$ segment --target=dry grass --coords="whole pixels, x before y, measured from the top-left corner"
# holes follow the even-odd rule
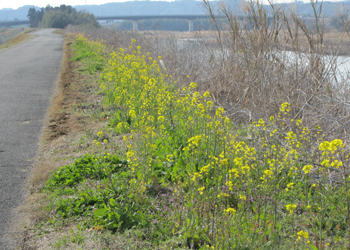
[[[24,42],[35,37],[34,35],[30,34],[32,32],[36,30],[34,29],[28,29],[24,31],[21,34],[17,35],[13,38],[0,45],[0,50],[8,48],[13,46]]]
[[[343,34],[342,32],[341,32],[333,30],[330,31],[325,33],[324,35],[326,44],[331,48],[334,50],[338,51],[338,55],[345,56],[350,56],[349,45],[350,47],[350,37],[348,33],[346,33],[341,42],[340,39],[342,38]]]
[[[55,34],[65,35],[64,30],[62,29],[57,29],[52,33]]]
[[[274,9],[269,13],[253,1],[245,3],[242,14],[246,17],[243,21],[232,13],[228,7],[223,5],[219,14],[226,16],[225,25],[222,24],[222,19],[217,19],[208,1],[203,1],[213,21],[213,25],[217,27],[217,32],[197,32],[193,34],[173,32],[152,32],[152,36],[145,32],[135,34],[131,32],[121,32],[104,29],[86,29],[79,27],[67,27],[72,33],[83,33],[96,40],[103,39],[108,46],[128,48],[132,39],[136,39],[144,53],[149,52],[155,58],[161,55],[164,66],[175,81],[180,84],[186,84],[190,81],[196,82],[201,91],[210,91],[218,106],[224,107],[228,115],[239,126],[261,118],[267,119],[272,115],[276,115],[282,102],[291,102],[292,110],[291,116],[296,119],[301,118],[311,130],[317,125],[321,126],[327,139],[338,138],[348,140],[350,111],[348,107],[349,96],[350,92],[348,87],[349,79],[347,73],[341,76],[337,75],[338,67],[337,58],[339,54],[345,54],[344,50],[348,45],[349,38],[347,33],[335,32],[325,33],[323,17],[320,13],[321,5],[317,2],[312,2],[315,12],[314,23],[311,28],[293,12],[286,12],[282,9]]]

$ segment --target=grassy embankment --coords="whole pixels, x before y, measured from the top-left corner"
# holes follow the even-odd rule
[[[83,84],[67,84],[64,89],[78,92],[85,91],[84,96],[93,102],[82,102],[77,96],[66,97],[63,103],[74,97],[70,110],[61,110],[60,115],[51,126],[57,148],[52,144],[46,151],[60,161],[72,163],[53,173],[43,188],[41,196],[46,196],[47,208],[50,213],[43,216],[37,225],[31,240],[39,244],[44,238],[50,238],[44,242],[58,249],[76,248],[103,249],[184,249],[188,248],[205,249],[288,249],[345,249],[349,242],[349,214],[348,175],[335,185],[329,181],[329,172],[345,173],[349,157],[341,140],[324,141],[320,127],[317,133],[311,134],[309,128],[303,125],[303,119],[291,119],[289,103],[281,103],[278,114],[266,120],[261,119],[246,129],[237,129],[225,115],[225,109],[215,107],[209,92],[196,93],[196,84],[189,80],[186,87],[180,88],[157,62],[160,58],[153,59],[150,54],[143,55],[135,40],[127,50],[122,49],[111,52],[103,43],[90,41],[80,35],[73,45],[75,53],[71,60],[80,62],[77,74],[83,74]],[[73,116],[79,129],[69,136],[62,123],[69,121]],[[101,79],[97,80],[96,72],[102,72]],[[60,133],[67,136],[57,137]]]
[[[33,36],[29,34],[35,29],[26,29],[22,31],[15,29],[16,30],[10,29],[4,29],[0,31],[0,41],[6,40],[2,43],[0,43],[0,50],[3,49],[8,48],[33,38]]]

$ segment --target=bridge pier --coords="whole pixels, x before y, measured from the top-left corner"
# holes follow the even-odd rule
[[[192,33],[193,33],[194,29],[193,28],[193,20],[187,20],[189,24],[189,32]]]
[[[137,33],[138,29],[138,21],[132,21],[133,25],[133,32],[136,33]]]

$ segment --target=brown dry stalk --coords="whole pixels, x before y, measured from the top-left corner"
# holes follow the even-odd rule
[[[314,29],[308,24],[294,11],[286,11],[282,8],[273,6],[268,10],[259,4],[253,1],[246,2],[239,15],[232,11],[225,5],[221,5],[216,14],[209,1],[204,0],[203,4],[213,22],[213,31],[195,33],[192,40],[183,39],[190,33],[152,32],[152,36],[145,32],[137,34],[106,29],[87,29],[72,26],[68,27],[69,31],[89,35],[90,39],[103,39],[108,46],[128,48],[132,39],[136,39],[144,53],[150,52],[155,59],[160,55],[173,79],[177,81],[180,87],[192,81],[196,82],[200,91],[210,91],[217,105],[229,110],[228,115],[238,124],[249,124],[250,120],[266,119],[278,113],[280,104],[284,102],[290,102],[292,109],[291,117],[302,118],[305,123],[312,131],[316,125],[320,125],[328,139],[337,138],[348,140],[346,136],[346,127],[350,127],[348,123],[350,112],[347,104],[349,90],[347,86],[349,79],[345,76],[339,77],[336,73],[338,66],[337,57],[345,32],[339,33],[340,39],[336,42],[334,33],[324,33],[324,19],[322,15],[322,4],[318,2],[312,2],[311,6],[314,10]],[[335,127],[329,125],[334,124],[334,118],[338,121]],[[185,77],[190,75],[190,81]],[[331,41],[329,47],[326,42]],[[332,38],[327,40],[326,35]],[[225,15],[225,19],[220,18]],[[220,19],[215,18],[219,15]]]

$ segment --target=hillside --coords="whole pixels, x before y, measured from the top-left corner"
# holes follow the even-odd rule
[[[0,12],[0,20],[3,21],[8,21],[16,19],[20,20],[24,20],[27,19],[27,16],[29,8],[34,7],[30,5],[26,5],[24,6],[19,8],[15,10],[6,8],[7,9],[1,9]],[[39,9],[39,7],[35,7],[38,9]]]
[[[176,2],[154,1],[135,1],[131,2],[110,3],[101,5],[82,5],[74,6],[78,11],[85,10],[97,16],[124,15],[144,15],[173,14],[202,14],[204,13],[201,6],[201,1],[180,1]],[[26,5],[15,10],[13,9],[0,9],[0,20],[4,21],[7,20],[13,20],[16,18],[20,20],[24,20],[27,19],[27,15],[29,8],[34,6]],[[39,11],[39,7],[35,6]]]

